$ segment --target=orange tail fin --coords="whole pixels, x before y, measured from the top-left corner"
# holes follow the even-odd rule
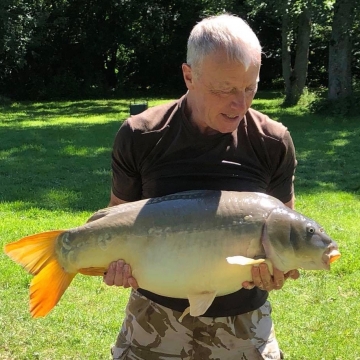
[[[57,303],[69,285],[76,274],[72,274],[66,273],[56,259],[55,252],[56,241],[58,237],[63,231],[60,230],[56,231],[50,231],[25,237],[15,242],[5,245],[4,252],[12,259],[21,265],[30,273],[35,276],[32,281],[30,287],[30,311],[32,316],[36,318],[47,315]]]

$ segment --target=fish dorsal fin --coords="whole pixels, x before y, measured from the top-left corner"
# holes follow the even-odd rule
[[[90,217],[86,222],[86,223],[93,222],[93,221],[98,220],[108,215],[112,210],[111,208],[104,208],[99,210],[90,216]]]
[[[93,214],[90,217],[86,222],[87,223],[95,221],[101,219],[105,217],[114,216],[120,216],[124,213],[125,213],[129,210],[135,209],[139,209],[141,208],[141,204],[142,202],[144,206],[146,202],[150,200],[139,200],[139,201],[132,203],[133,202],[124,203],[109,207],[101,209],[97,211]]]
[[[249,265],[257,265],[266,261],[265,259],[255,259],[242,256],[234,256],[230,257],[227,257],[226,259],[229,264],[244,265],[242,266]]]
[[[199,294],[194,294],[188,295],[188,297],[190,305],[190,310],[189,312],[191,316],[200,316],[204,314],[210,306],[216,296],[217,292],[215,291],[208,291],[210,292],[206,292]]]

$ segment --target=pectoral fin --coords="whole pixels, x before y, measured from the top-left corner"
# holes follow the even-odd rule
[[[230,257],[227,257],[226,259],[229,264],[243,265],[256,265],[262,263],[266,261],[265,259],[255,259],[249,258],[242,256],[234,256]]]

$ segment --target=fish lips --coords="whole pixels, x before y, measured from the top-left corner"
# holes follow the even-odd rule
[[[325,251],[325,252],[323,255],[323,263],[325,264],[326,268],[326,269],[330,269],[330,265],[341,257],[341,253],[339,251],[337,247],[331,246]]]

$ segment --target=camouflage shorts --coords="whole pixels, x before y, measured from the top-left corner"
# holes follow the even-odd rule
[[[126,310],[126,316],[115,345],[112,348],[112,355],[114,360],[168,360],[172,359],[191,360],[247,360],[280,359],[280,353],[274,332],[271,316],[271,307],[269,301],[257,310],[244,314],[236,316],[214,318],[206,317],[192,317],[188,314],[180,323],[178,320],[182,313],[161,306],[147,299],[136,291],[132,291]]]

